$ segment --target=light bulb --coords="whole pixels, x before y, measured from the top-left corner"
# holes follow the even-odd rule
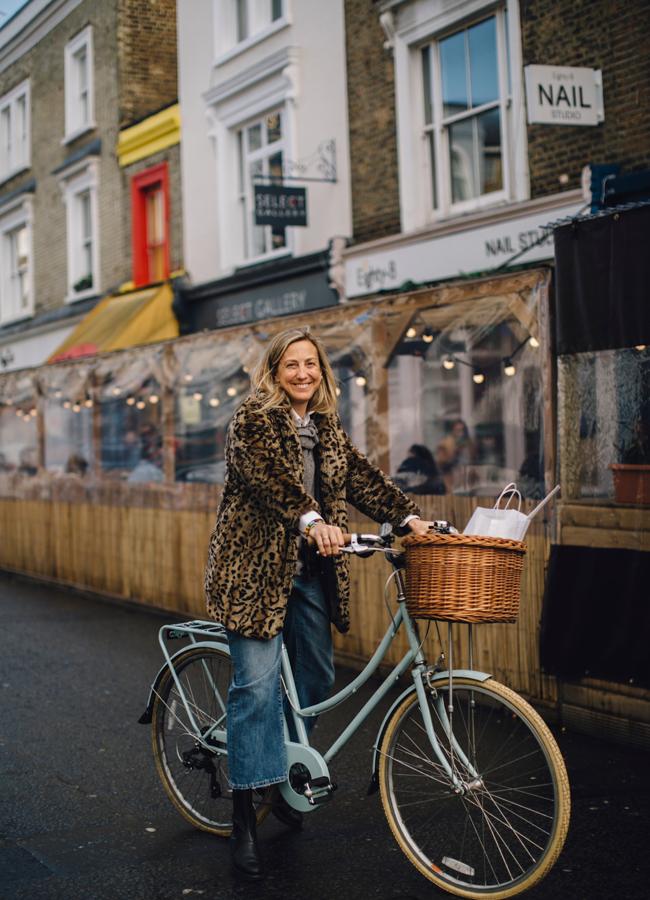
[[[434,341],[434,335],[428,330],[423,333],[422,338],[423,341],[428,344]]]
[[[216,397],[211,397],[209,401],[209,405],[214,408],[218,407],[220,403],[220,400]]]
[[[184,380],[187,382],[191,382],[193,379],[193,375],[189,373],[186,373],[184,376]]]
[[[237,392],[236,388],[232,386],[228,387],[226,392],[228,396],[232,398],[232,397],[236,396]]]
[[[414,338],[416,336],[417,332],[415,328],[416,327],[411,326],[407,329],[406,333],[406,337],[410,339]]]
[[[29,411],[29,415],[34,418],[37,414],[37,412],[36,408],[31,408]]]
[[[341,391],[340,387],[336,386],[335,391],[337,397],[341,395]]]
[[[504,374],[510,377],[514,376],[516,372],[516,368],[511,359],[507,358],[504,361]]]
[[[485,374],[479,371],[475,371],[472,377],[473,381],[477,384],[482,384],[485,380]]]
[[[135,403],[136,402],[134,397],[130,396],[126,398],[126,404],[130,406],[133,406]]]
[[[531,347],[534,348],[538,348],[539,346],[539,341],[536,337],[531,335],[528,342]]]
[[[120,389],[117,387],[113,387],[112,392],[113,396],[117,397],[120,393]]]
[[[355,377],[355,384],[360,387],[364,387],[367,383],[367,379],[363,375],[359,375]]]
[[[70,409],[72,404],[71,403],[69,400],[65,400],[63,403],[63,408],[68,409]]]
[[[195,401],[200,401],[203,399],[203,395],[201,392],[197,391],[195,392],[194,392],[192,396]]]
[[[442,363],[443,368],[447,370],[453,370],[456,364],[454,358],[448,355],[443,358]]]
[[[646,349],[646,345],[642,344],[638,344],[640,345],[636,345],[634,349],[640,352]]]
[[[81,405],[79,403],[75,403],[72,407],[73,412],[75,413],[79,413],[81,409]]]
[[[91,398],[87,398],[84,402],[84,406],[87,408],[92,408],[93,404],[93,400]]]
[[[58,399],[62,396],[62,391],[58,389],[54,392],[54,396],[57,400]]]
[[[144,409],[146,405],[144,401],[142,400],[138,400],[135,405],[138,410],[142,410]]]
[[[149,399],[149,403],[156,405],[159,401],[159,396],[156,394],[151,394],[148,399]]]

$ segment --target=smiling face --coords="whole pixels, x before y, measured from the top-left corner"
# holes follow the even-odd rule
[[[294,410],[301,416],[305,416],[308,405],[321,383],[322,375],[317,348],[311,341],[306,339],[293,342],[287,349],[281,358],[277,368],[276,380],[279,385],[287,394]]]

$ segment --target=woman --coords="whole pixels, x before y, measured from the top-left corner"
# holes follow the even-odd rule
[[[399,486],[413,494],[432,494],[437,495],[444,494],[446,490],[432,453],[425,445],[413,444],[409,448],[407,457],[403,460],[398,469],[395,479]]]
[[[227,476],[209,551],[206,578],[207,613],[226,627],[233,666],[233,678],[228,697],[228,756],[233,799],[232,859],[236,871],[252,879],[264,876],[256,838],[252,790],[285,781],[287,776],[280,667],[281,642],[287,646],[302,707],[324,701],[335,681],[330,622],[343,632],[349,629],[349,579],[347,557],[340,553],[347,527],[347,502],[375,520],[407,525],[415,533],[426,533],[429,523],[420,520],[417,507],[352,445],[336,413],[335,379],[322,344],[306,329],[292,329],[274,337],[252,376],[252,392],[236,412],[230,424],[226,449]],[[278,798],[272,812],[285,823],[300,828],[301,815]]]

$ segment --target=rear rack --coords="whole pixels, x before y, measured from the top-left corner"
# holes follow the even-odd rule
[[[164,637],[170,640],[186,637],[192,638],[196,636],[203,638],[218,638],[225,639],[226,635],[226,631],[223,625],[209,620],[193,620],[187,622],[161,626],[160,632],[160,638],[161,644]]]

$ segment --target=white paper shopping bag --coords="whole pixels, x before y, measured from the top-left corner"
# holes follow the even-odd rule
[[[507,538],[522,541],[533,518],[560,490],[560,485],[555,486],[537,506],[527,515],[521,512],[522,497],[514,482],[507,485],[500,494],[493,508],[486,508],[476,507],[465,529],[463,534]],[[501,507],[501,502],[505,495],[509,495],[504,507]],[[514,498],[518,508],[509,508]]]
[[[504,538],[520,541],[524,538],[530,522],[530,518],[520,511],[521,503],[521,495],[514,482],[507,485],[500,494],[493,508],[476,507],[464,531],[464,534]],[[500,507],[501,502],[506,495],[509,495],[504,507]],[[518,508],[509,508],[514,499]]]

